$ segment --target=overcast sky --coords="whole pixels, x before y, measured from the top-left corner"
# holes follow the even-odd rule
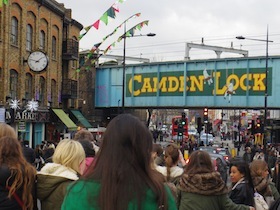
[[[233,41],[233,48],[249,50],[249,56],[254,56],[265,55],[265,42],[244,40],[236,40],[235,37],[241,35],[249,38],[266,39],[267,24],[269,28],[269,39],[275,41],[269,44],[269,55],[280,55],[280,0],[126,0],[124,3],[118,3],[120,13],[106,25],[102,22],[100,22],[99,30],[92,28],[86,36],[81,40],[80,45],[81,50],[89,49],[95,44],[102,41],[102,38],[109,34],[120,24],[126,19],[136,13],[140,12],[141,16],[130,20],[127,24],[127,29],[129,29],[138,23],[145,20],[149,20],[149,25],[143,27],[141,31],[136,31],[135,34],[157,33],[155,37],[140,37],[128,38],[126,44],[126,55],[138,57],[149,58],[153,61],[159,61],[182,60],[185,54],[185,42],[201,43],[201,38],[204,37],[204,44],[226,47],[230,47]],[[56,0],[61,3],[64,3],[66,8],[72,9],[72,18],[76,20],[85,26],[91,25],[102,16],[105,11],[112,6],[115,0]],[[213,58],[216,56],[214,52],[196,49],[192,49],[190,53],[191,59],[202,58]],[[117,33],[101,45],[99,49],[103,50],[123,34],[123,27]],[[123,55],[123,42],[121,41],[106,54],[119,55]],[[230,57],[235,54],[224,53],[221,57]]]

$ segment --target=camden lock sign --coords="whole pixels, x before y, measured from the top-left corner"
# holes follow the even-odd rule
[[[266,77],[265,68],[253,68],[247,69],[243,69],[220,69],[215,71],[210,69],[187,71],[185,77],[183,71],[182,71],[151,73],[133,74],[127,74],[126,96],[140,97],[155,96],[159,93],[159,96],[182,96],[185,91],[188,96],[214,96],[212,95],[223,96],[227,91],[237,95],[244,96],[248,93],[248,95],[255,96],[259,95],[263,96],[265,89],[265,79]],[[271,95],[272,85],[272,68],[268,68],[268,72],[267,91],[268,95]]]

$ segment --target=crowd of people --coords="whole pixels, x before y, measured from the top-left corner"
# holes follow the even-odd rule
[[[130,114],[121,114],[111,120],[104,134],[100,147],[95,146],[92,134],[85,129],[76,133],[73,139],[63,139],[56,145],[45,142],[35,148],[34,159],[30,152],[25,151],[27,146],[18,140],[15,130],[11,126],[0,122],[0,209],[7,210],[35,210],[39,209],[46,210],[118,210],[131,209],[188,210],[252,210],[256,208],[255,194],[259,193],[263,197],[270,208],[274,208],[280,197],[277,187],[272,180],[273,175],[270,171],[270,167],[266,158],[255,158],[245,154],[243,159],[237,159],[231,162],[229,169],[231,188],[223,180],[220,173],[216,171],[210,156],[207,152],[199,150],[192,151],[186,163],[179,147],[175,144],[169,144],[163,149],[161,145],[153,143],[153,137],[147,126],[136,117]],[[274,168],[276,174],[279,168]]]

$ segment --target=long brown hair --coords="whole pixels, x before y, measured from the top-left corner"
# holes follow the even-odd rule
[[[185,170],[187,174],[197,174],[202,173],[215,172],[214,167],[210,156],[207,152],[198,150],[191,153],[188,164],[186,166]]]
[[[24,204],[23,210],[29,210],[33,209],[33,200],[32,191],[34,188],[35,179],[36,175],[36,171],[34,167],[27,162],[24,157],[22,152],[22,148],[18,140],[13,137],[5,136],[0,139],[0,165],[7,165],[7,166],[11,172],[11,174],[6,183],[6,187],[12,179],[13,181],[10,187],[8,197],[11,198],[17,189],[22,188],[22,200]]]
[[[12,138],[17,138],[17,136],[15,130],[9,125],[4,123],[0,123],[0,138],[5,136],[14,137]]]
[[[150,165],[151,161],[152,143],[153,139],[151,134],[147,127],[137,118],[129,114],[121,114],[114,118],[109,124],[104,134],[103,141],[96,160],[95,166],[90,167],[83,179],[93,179],[101,182],[101,187],[98,200],[99,207],[103,210],[120,210],[127,209],[130,201],[135,200],[138,207],[137,209],[141,209],[141,203],[144,199],[147,191],[150,188],[154,193],[159,207],[165,206],[163,209],[168,209],[166,195],[162,179],[159,173],[153,170]]]
[[[179,148],[178,146],[174,144],[169,144],[165,149],[165,163],[167,171],[167,178],[166,176],[167,181],[170,181],[171,177],[170,178],[171,170],[170,168],[175,165],[177,165],[177,163],[179,159]]]

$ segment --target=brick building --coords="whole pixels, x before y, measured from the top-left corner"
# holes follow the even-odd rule
[[[9,0],[8,4],[0,8],[0,98],[1,112],[5,111],[5,121],[13,126],[25,135],[21,136],[26,140],[30,140],[30,145],[34,145],[39,143],[43,140],[49,140],[53,138],[55,134],[69,128],[67,124],[61,125],[55,121],[61,122],[64,119],[56,119],[51,116],[51,112],[55,109],[58,118],[62,117],[63,111],[70,107],[77,108],[78,96],[77,74],[76,70],[79,57],[79,50],[78,37],[83,25],[71,18],[71,9],[64,8],[64,5],[52,0]],[[35,51],[40,51],[47,55],[47,67],[41,71],[36,71],[32,70],[28,61],[29,55]],[[37,103],[38,109],[36,113],[23,114],[22,112],[31,112],[35,110],[25,110],[26,104],[28,105],[33,100]],[[12,110],[9,104],[16,102],[20,106]]]

